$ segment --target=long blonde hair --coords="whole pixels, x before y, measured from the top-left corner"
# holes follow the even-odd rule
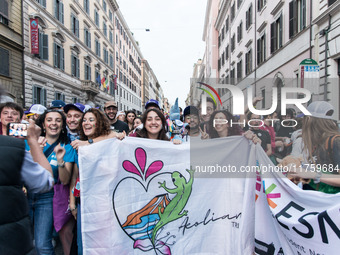
[[[316,147],[322,147],[325,151],[325,142],[328,137],[335,135],[340,135],[339,129],[334,121],[330,119],[317,118],[309,116],[305,116],[303,120],[302,127],[302,137],[304,145],[304,150],[308,155],[308,160],[315,164],[316,163],[313,158],[315,151]]]

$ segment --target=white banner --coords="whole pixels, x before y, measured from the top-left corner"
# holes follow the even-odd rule
[[[253,254],[255,245],[257,254],[279,254],[280,250],[287,254],[300,254],[295,251],[304,247],[305,254],[318,254],[309,252],[309,248],[321,254],[333,254],[339,244],[338,230],[340,226],[340,217],[335,217],[339,212],[340,198],[315,192],[302,191],[288,181],[273,175],[274,178],[243,178],[260,165],[262,170],[269,169],[272,165],[260,146],[256,146],[242,137],[231,137],[194,142],[192,138],[191,144],[174,145],[170,142],[136,138],[127,138],[122,141],[112,139],[79,148],[79,154],[81,195],[82,231],[84,254],[232,254]],[[328,243],[323,243],[321,233],[326,231]],[[315,214],[328,209],[328,215]],[[309,236],[302,238],[296,231]],[[243,171],[242,175],[237,175],[234,171]],[[267,193],[263,193],[263,184]],[[314,222],[309,221],[313,216]],[[278,218],[273,218],[272,213]]]

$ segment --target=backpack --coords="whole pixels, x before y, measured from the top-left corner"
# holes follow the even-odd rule
[[[329,157],[331,160],[331,162],[334,162],[333,150],[334,140],[337,138],[335,137],[340,137],[340,135],[333,135],[335,136],[331,136],[326,139],[325,144],[325,148],[328,153]]]

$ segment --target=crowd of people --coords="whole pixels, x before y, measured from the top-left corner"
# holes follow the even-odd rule
[[[1,171],[17,168],[17,175],[13,176],[8,184],[16,187],[3,193],[5,178],[0,176],[0,196],[11,194],[5,200],[10,202],[11,197],[18,196],[21,200],[14,200],[28,204],[28,210],[23,204],[15,209],[25,220],[21,226],[27,230],[24,234],[25,243],[20,245],[22,236],[18,236],[4,246],[0,243],[0,254],[26,254],[35,248],[36,254],[55,254],[53,240],[58,235],[65,254],[82,254],[81,225],[81,205],[79,183],[78,148],[110,138],[123,139],[127,136],[168,141],[179,145],[196,138],[203,139],[212,139],[238,135],[242,135],[256,144],[260,143],[262,148],[274,164],[279,164],[286,156],[298,158],[302,166],[326,166],[317,171],[295,171],[287,174],[297,184],[303,182],[302,188],[318,190],[327,193],[336,193],[340,191],[340,179],[330,177],[337,173],[340,166],[340,131],[332,116],[334,109],[328,102],[312,102],[307,109],[311,112],[311,116],[296,115],[295,109],[288,109],[286,116],[280,116],[278,111],[266,116],[260,116],[247,111],[243,116],[234,116],[227,110],[217,110],[214,101],[207,99],[206,115],[202,115],[198,106],[187,106],[182,113],[177,104],[169,114],[163,111],[156,100],[152,99],[145,104],[145,112],[139,117],[133,110],[119,111],[115,101],[107,101],[102,110],[77,103],[68,105],[59,100],[53,101],[48,109],[42,105],[34,104],[26,112],[18,105],[11,102],[0,105],[0,145],[2,162],[14,161],[14,166],[0,166]],[[16,131],[21,121],[28,121],[25,130],[27,138],[24,143]],[[8,211],[10,216],[3,222],[16,222],[20,220]],[[10,227],[16,228],[10,225],[5,228],[0,225],[0,236]],[[13,153],[18,148],[24,149],[19,153]],[[34,247],[30,239],[33,233]],[[282,120],[286,120],[284,125],[280,124]],[[34,231],[30,234],[31,225]],[[255,103],[262,99],[254,99]],[[232,125],[233,121],[240,124]],[[9,139],[8,135],[15,137]]]

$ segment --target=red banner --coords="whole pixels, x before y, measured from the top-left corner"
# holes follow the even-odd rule
[[[38,23],[38,19],[30,19],[31,38],[31,53],[34,54],[39,54],[39,40]]]

